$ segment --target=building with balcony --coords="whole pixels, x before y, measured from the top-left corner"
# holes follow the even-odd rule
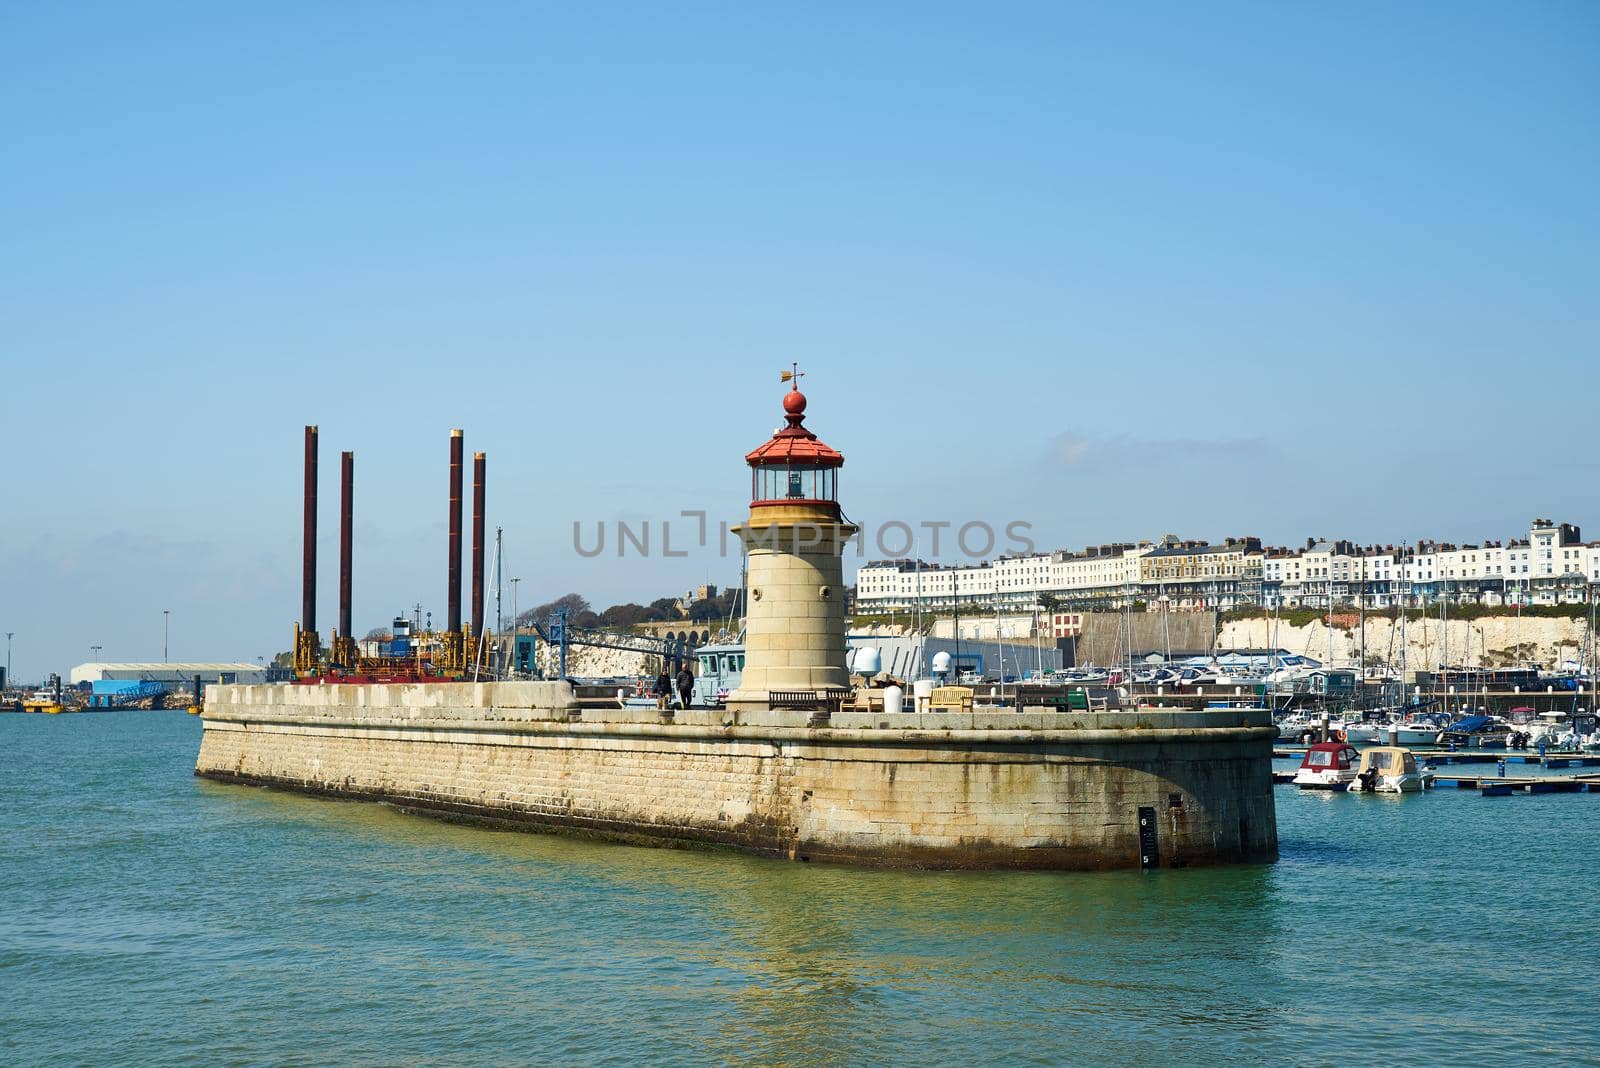
[[[1600,543],[1583,543],[1578,526],[1536,518],[1526,539],[1465,544],[1424,541],[1408,546],[1356,544],[1347,540],[1308,539],[1302,548],[1263,547],[1258,537],[1234,537],[1217,544],[1165,536],[1157,542],[1115,543],[1071,551],[1004,557],[955,567],[911,560],[872,562],[858,569],[857,610],[864,613],[939,611],[1117,610],[1138,604],[1153,610],[1163,596],[1171,609],[1226,610],[1239,607],[1296,608],[1427,606],[1438,604],[1544,605],[1583,603],[1600,588]]]

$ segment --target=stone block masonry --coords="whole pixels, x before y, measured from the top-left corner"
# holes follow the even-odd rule
[[[808,551],[780,551],[752,546],[747,559],[751,606],[744,636],[747,660],[738,689],[728,700],[735,707],[752,708],[764,705],[773,691],[843,689],[850,685],[845,661],[846,625],[842,594],[842,561],[826,548]]]
[[[1272,729],[1261,712],[1248,711],[988,714],[857,718],[833,727],[807,727],[807,714],[767,710],[683,713],[671,724],[590,709],[569,722],[576,701],[565,683],[463,683],[395,686],[221,686],[208,689],[198,776],[392,804],[424,811],[576,831],[637,842],[718,844],[770,857],[904,867],[1102,869],[1140,866],[1139,809],[1155,809],[1159,863],[1164,866],[1270,860],[1277,850],[1270,766]]]

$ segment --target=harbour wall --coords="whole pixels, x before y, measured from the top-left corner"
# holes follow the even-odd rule
[[[1174,611],[1165,620],[1156,612],[1112,613],[1082,613],[1082,627],[1076,643],[1076,664],[1116,665],[1126,658],[1130,642],[1134,650],[1148,653],[1166,650],[1204,650],[1210,648],[1213,635],[1213,619],[1210,613]],[[930,636],[943,639],[960,639],[966,642],[1004,642],[1007,647],[1005,658],[1009,664],[1014,656],[1018,665],[1027,670],[1033,667],[1035,643],[1034,625],[1042,620],[1030,613],[1002,613],[998,618],[975,613],[960,620],[958,629],[953,618],[938,618],[926,626]],[[876,623],[850,630],[853,637],[910,635],[914,631],[910,626]],[[1055,637],[1042,637],[1043,646],[1054,649]]]
[[[1501,667],[1530,664],[1553,668],[1566,660],[1582,660],[1587,622],[1582,618],[1517,616],[1513,613],[1439,622],[1436,610],[1430,617],[1408,619],[1405,635],[1405,659],[1409,669],[1435,669],[1447,654],[1452,665]],[[1211,612],[1171,611],[1164,631],[1160,613],[1084,613],[1075,653],[1079,664],[1117,665],[1126,656],[1131,627],[1133,649],[1145,651],[1210,649],[1214,624]],[[1216,646],[1219,650],[1275,647],[1327,661],[1330,630],[1320,618],[1298,627],[1283,620],[1262,617],[1224,621],[1216,631]],[[1400,662],[1401,638],[1397,622],[1375,616],[1366,620],[1364,645],[1354,609],[1338,609],[1332,631],[1333,662],[1338,666],[1353,665],[1364,648],[1367,661]],[[1032,615],[1001,615],[998,630],[1003,640],[1015,643],[1021,665],[1032,666]],[[993,640],[997,629],[993,616],[961,620],[962,637],[966,640]],[[851,631],[853,636],[907,634],[911,628],[879,624]],[[939,619],[930,632],[939,637],[953,636],[952,620]]]
[[[1500,667],[1527,664],[1553,667],[1568,659],[1580,659],[1585,646],[1586,619],[1500,615],[1440,622],[1436,614],[1431,618],[1409,618],[1404,633],[1405,662],[1410,670],[1434,670],[1447,658],[1451,665]],[[1219,648],[1275,646],[1326,662],[1329,648],[1329,628],[1320,618],[1298,628],[1266,617],[1224,622],[1218,636]],[[1364,638],[1352,612],[1337,612],[1332,630],[1333,663],[1353,666],[1364,648],[1367,661],[1382,660],[1398,664],[1402,652],[1399,623],[1379,617],[1366,620]]]
[[[803,711],[680,711],[670,723],[652,710],[579,708],[568,685],[556,681],[392,686],[219,686],[208,688],[197,776],[392,804],[424,811],[659,844],[716,844],[771,857],[897,867],[1107,869],[1141,866],[1141,813],[1153,824],[1159,866],[1271,860],[1278,850],[1270,768],[1272,727],[1254,710],[895,714],[837,713],[828,726],[810,726]]]

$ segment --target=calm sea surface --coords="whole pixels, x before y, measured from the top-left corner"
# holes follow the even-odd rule
[[[884,873],[616,845],[447,824],[382,807],[208,783],[191,776],[201,724],[182,712],[0,717],[0,1061],[6,1064],[207,1062],[650,1063],[1259,1063],[1590,1062],[1599,1057],[1600,794],[1483,797],[1454,789],[1404,799],[1277,793],[1283,858],[1276,866],[1100,875]]]

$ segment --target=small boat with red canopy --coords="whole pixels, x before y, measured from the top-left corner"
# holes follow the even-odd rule
[[[1359,753],[1351,744],[1336,741],[1315,743],[1309,747],[1292,781],[1302,789],[1321,789],[1339,791],[1347,790],[1358,775]]]

